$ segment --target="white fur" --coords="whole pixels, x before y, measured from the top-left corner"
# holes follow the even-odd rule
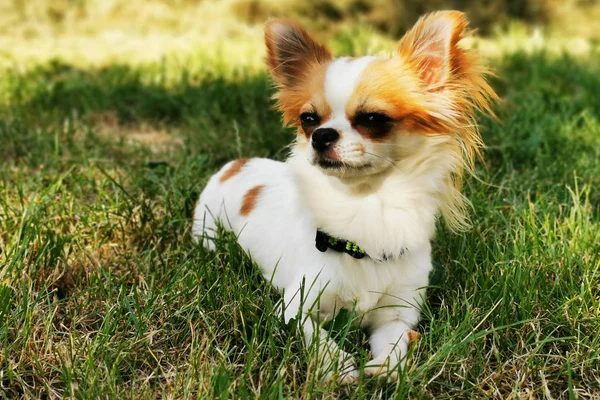
[[[367,146],[377,154],[392,158],[390,162],[380,163],[367,174],[334,176],[312,164],[313,155],[311,147],[296,145],[290,158],[285,163],[262,159],[252,159],[236,175],[222,183],[218,180],[231,165],[227,165],[211,179],[202,194],[194,213],[193,236],[210,248],[217,220],[237,234],[239,243],[259,265],[265,278],[283,292],[286,322],[300,312],[307,344],[318,338],[326,365],[340,368],[342,381],[351,381],[358,376],[353,359],[339,349],[318,325],[320,321],[329,320],[342,308],[353,309],[363,317],[363,324],[371,329],[370,343],[373,359],[366,366],[366,374],[381,373],[380,365],[386,363],[392,372],[401,363],[408,346],[408,330],[416,326],[419,316],[419,309],[431,269],[430,240],[434,234],[441,195],[447,188],[447,177],[460,161],[455,158],[451,136],[404,135],[388,148],[383,144],[369,143],[350,127],[343,110],[362,72],[373,58],[364,58],[355,61],[339,60],[332,63],[326,79],[326,95],[334,113],[334,118],[345,137],[338,146]],[[315,235],[318,227],[331,235],[356,242],[371,256],[386,254],[392,258],[380,263],[370,258],[358,260],[330,249],[321,254],[315,247]],[[247,216],[240,215],[241,200],[249,190],[258,185],[264,185],[253,211]],[[344,159],[360,163],[370,156],[357,153]],[[325,378],[333,376],[329,370]]]
[[[360,141],[360,135],[355,132],[346,116],[346,105],[351,97],[359,81],[362,74],[367,67],[376,57],[367,56],[356,59],[344,58],[340,58],[334,61],[329,67],[326,74],[325,85],[325,97],[332,111],[330,119],[320,126],[322,128],[332,128],[337,130],[341,134],[342,138],[336,146],[338,151],[344,149],[341,144],[343,141],[347,148],[348,137],[352,136],[355,142]]]
[[[327,70],[325,84],[325,95],[328,103],[332,110],[333,115],[332,119],[345,119],[345,108],[357,85],[362,74],[369,64],[377,58],[370,55],[354,59],[344,57],[337,59],[331,63]]]

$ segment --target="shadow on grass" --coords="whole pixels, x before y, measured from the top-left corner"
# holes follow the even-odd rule
[[[195,75],[184,70],[177,76],[168,78],[166,72],[158,66],[131,67],[124,65],[113,65],[101,68],[81,69],[56,61],[19,75],[15,73],[9,77],[9,104],[2,112],[6,121],[0,130],[3,141],[8,144],[7,158],[16,160],[29,156],[33,164],[41,158],[34,155],[49,154],[58,133],[58,140],[69,144],[68,133],[59,132],[66,121],[83,121],[84,128],[93,130],[98,128],[98,121],[113,119],[126,131],[142,124],[174,131],[184,142],[187,156],[204,151],[212,155],[216,163],[222,163],[231,158],[247,155],[275,156],[292,138],[281,126],[280,118],[270,98],[272,94],[271,84],[265,74],[250,75],[239,72],[229,73],[227,78],[208,73]],[[44,137],[40,137],[40,131],[45,131]]]

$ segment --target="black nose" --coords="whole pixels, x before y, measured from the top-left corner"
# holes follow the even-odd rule
[[[335,143],[339,137],[339,133],[335,129],[329,128],[319,128],[313,132],[312,137],[312,146],[315,150],[320,152],[328,150],[331,146],[331,145]]]

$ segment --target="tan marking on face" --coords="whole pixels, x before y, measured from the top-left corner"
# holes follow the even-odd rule
[[[379,137],[360,127],[354,127],[363,137],[376,142],[386,141],[395,130],[401,129],[415,133],[426,133],[439,132],[440,126],[436,119],[428,113],[426,109],[420,105],[425,103],[422,84],[418,76],[408,63],[401,57],[397,56],[388,60],[376,60],[367,67],[346,107],[347,118],[351,121],[358,112],[378,112],[388,116],[394,120],[394,127],[385,135]]]
[[[257,202],[257,199],[265,185],[258,185],[249,190],[244,196],[242,201],[242,205],[240,209],[240,213],[242,216],[246,216],[250,214],[255,207]]]
[[[303,75],[298,79],[296,84],[282,88],[276,96],[278,100],[278,104],[283,113],[284,122],[289,125],[297,127],[300,133],[304,134],[306,137],[310,137],[315,127],[306,130],[301,127],[300,115],[304,112],[315,112],[320,117],[320,125],[329,119],[332,111],[325,98],[325,76],[329,63],[312,63],[306,67],[307,69]]]
[[[250,159],[246,158],[242,158],[234,161],[232,165],[227,169],[219,179],[220,183],[223,183],[239,173],[243,167]]]

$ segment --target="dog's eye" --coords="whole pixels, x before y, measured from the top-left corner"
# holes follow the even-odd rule
[[[300,120],[302,125],[308,127],[316,126],[320,123],[320,119],[318,115],[316,113],[312,112],[305,112],[300,115]]]
[[[381,113],[373,112],[375,113],[360,113],[356,115],[354,120],[354,124],[368,129],[379,129],[388,127],[393,121],[390,117],[385,114]]]

